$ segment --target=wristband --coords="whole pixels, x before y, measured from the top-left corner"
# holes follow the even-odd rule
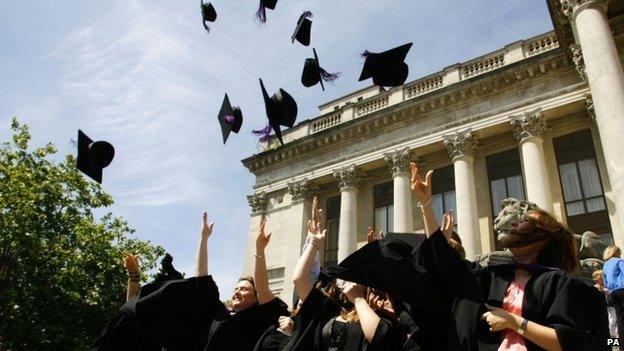
[[[529,320],[525,318],[524,317],[520,325],[516,331],[518,334],[523,335],[525,334]]]
[[[264,255],[261,255],[256,253],[254,256],[257,258],[264,258]]]
[[[418,205],[421,209],[429,205],[432,201],[433,197],[431,197],[423,204],[422,205],[419,201]]]
[[[138,272],[128,272],[129,281],[132,282],[139,282],[140,280],[140,273]]]

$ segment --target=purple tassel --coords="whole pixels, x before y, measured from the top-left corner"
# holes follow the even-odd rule
[[[327,82],[332,82],[334,81],[341,76],[341,72],[331,73],[329,73],[322,68],[319,68],[321,76],[322,79]]]
[[[306,11],[302,13],[301,17],[306,18],[312,18],[313,16],[312,12],[310,11]]]
[[[261,142],[265,142],[269,140],[269,139],[272,135],[270,133],[272,129],[270,125],[268,125],[262,129],[258,130],[252,130],[252,133],[258,135],[260,135],[259,141]]]
[[[236,119],[234,116],[230,115],[227,115],[223,118],[225,119],[227,123],[231,125],[235,123]]]
[[[364,51],[364,52],[359,55],[364,58],[365,58],[372,55],[377,54],[372,52],[371,52],[367,50]]]

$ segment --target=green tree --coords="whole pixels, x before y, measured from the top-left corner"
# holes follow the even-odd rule
[[[128,236],[134,232],[123,219],[114,216],[109,212],[97,220],[93,210],[113,205],[113,199],[96,183],[89,180],[76,170],[74,156],[68,155],[63,162],[52,162],[49,157],[57,152],[52,144],[30,150],[29,145],[31,137],[27,126],[13,119],[11,129],[13,133],[12,142],[3,142],[0,146],[0,252],[9,251],[14,263],[7,286],[0,291],[0,350],[82,350],[92,344],[107,322],[118,310],[125,300],[125,287],[127,276],[122,265],[123,251],[139,253],[144,272],[153,268],[158,257],[165,253],[161,247]]]

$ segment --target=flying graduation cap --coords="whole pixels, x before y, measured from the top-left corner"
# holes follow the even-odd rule
[[[297,114],[297,104],[290,94],[281,88],[270,97],[267,92],[263,83],[262,79],[259,79],[260,84],[265,104],[266,113],[269,123],[269,127],[274,130],[281,144],[283,145],[283,143],[280,126],[293,127]]]
[[[261,23],[265,23],[266,21],[266,9],[274,10],[277,2],[277,0],[260,0],[259,7],[256,13],[256,17]]]
[[[230,132],[238,133],[242,125],[243,119],[242,112],[240,108],[236,106],[234,107],[231,106],[227,93],[226,93],[223,100],[218,116],[218,120],[220,124],[223,140],[224,145],[229,137]]]
[[[309,11],[305,11],[300,17],[298,21],[294,32],[291,38],[293,44],[295,40],[296,40],[302,44],[302,45],[307,46],[310,44],[310,37],[312,21],[307,18],[312,18],[312,13]]]
[[[340,76],[340,72],[334,73],[329,73],[320,67],[320,63],[316,52],[314,48],[313,49],[314,58],[306,58],[303,70],[301,79],[302,83],[305,87],[310,87],[315,85],[320,82],[323,92],[324,88],[323,81],[327,81],[330,82],[336,80]]]
[[[398,86],[404,83],[408,75],[408,65],[404,62],[405,58],[413,43],[408,43],[381,53],[373,53],[366,50],[361,56],[365,58],[365,62],[359,80],[361,81],[372,77],[374,85],[383,86]]]
[[[202,15],[203,25],[206,31],[209,33],[210,29],[206,23],[207,22],[214,22],[218,16],[214,7],[210,2],[206,4],[201,0],[201,5]]]
[[[82,172],[100,184],[102,181],[102,170],[112,162],[115,153],[114,148],[110,143],[103,141],[99,141],[95,142],[80,130],[78,132],[78,145],[77,168]]]

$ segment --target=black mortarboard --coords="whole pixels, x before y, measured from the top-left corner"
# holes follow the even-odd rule
[[[320,63],[316,52],[313,47],[314,58],[307,58],[305,61],[301,79],[302,83],[305,87],[310,87],[320,82],[322,89],[324,90],[323,80],[326,81],[333,81],[339,77],[341,73],[329,73],[320,67]]]
[[[238,133],[242,125],[243,119],[242,112],[239,107],[232,107],[229,100],[227,93],[226,93],[223,100],[218,116],[218,118],[222,132],[223,142],[225,144],[230,133],[231,132]]]
[[[203,0],[200,0],[201,2],[203,25],[206,31],[209,32],[210,30],[206,23],[207,22],[213,22],[217,19],[217,15],[216,11],[214,7],[210,2],[206,4],[203,3]]]
[[[426,234],[406,233],[402,233],[392,232],[386,234],[383,240],[388,241],[399,240],[404,242],[414,249],[419,247],[422,242],[426,239]]]
[[[339,279],[353,282],[383,291],[388,294],[397,302],[405,302],[411,305],[410,314],[418,326],[440,330],[447,327],[449,310],[442,299],[437,295],[435,282],[426,270],[416,264],[412,255],[412,247],[408,244],[401,240],[390,241],[386,240],[376,240],[367,244],[350,255],[337,265],[324,268],[321,275],[326,278]]]
[[[85,134],[80,129],[78,132],[78,146],[77,169],[99,183],[102,183],[102,169],[108,166],[112,162],[115,153],[114,148],[110,143],[103,141],[94,142]]]
[[[280,126],[292,127],[295,122],[297,114],[297,104],[290,94],[281,88],[269,98],[269,96],[264,86],[262,79],[259,79],[260,84],[265,104],[266,113],[270,126],[275,132],[281,144],[283,145]]]
[[[361,55],[366,58],[359,81],[372,78],[375,85],[382,86],[397,86],[404,83],[408,75],[409,70],[408,65],[404,62],[405,58],[413,43],[409,43],[380,53],[373,53],[366,51]]]
[[[309,11],[305,11],[300,17],[298,21],[294,32],[291,38],[293,44],[295,39],[305,46],[308,46],[310,43],[310,37],[312,21],[307,18],[312,18],[312,13]]]
[[[256,17],[263,23],[267,22],[266,21],[266,8],[271,9],[269,10],[274,10],[277,2],[277,0],[260,0],[259,7],[256,13]]]

